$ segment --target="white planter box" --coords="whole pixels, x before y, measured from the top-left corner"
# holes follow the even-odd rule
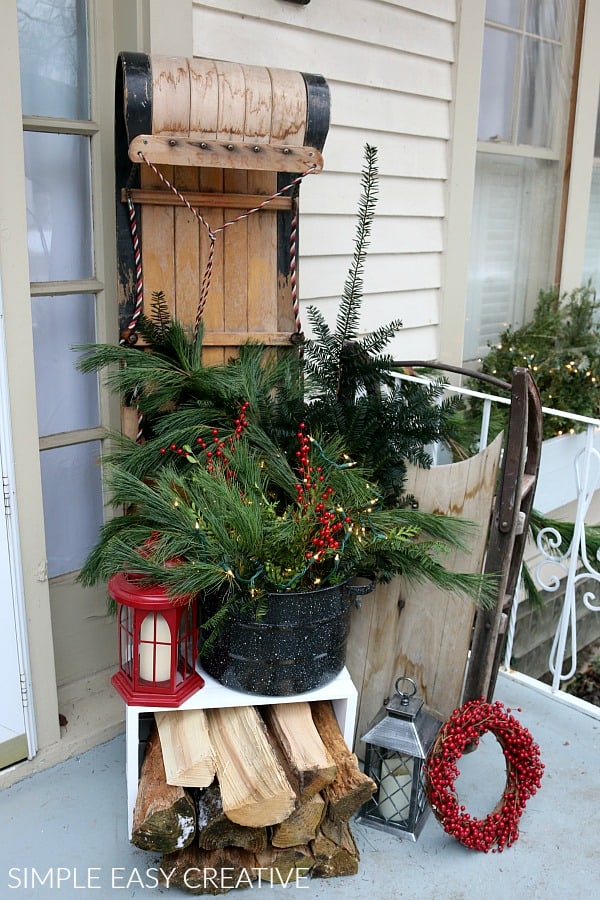
[[[542,514],[546,514],[577,499],[577,484],[575,462],[578,453],[585,449],[587,434],[584,432],[579,434],[568,434],[548,439],[543,442],[539,477],[535,495],[534,508]],[[591,462],[591,473],[595,490],[600,489],[600,465],[594,457]],[[600,430],[595,430],[594,447],[600,454]]]

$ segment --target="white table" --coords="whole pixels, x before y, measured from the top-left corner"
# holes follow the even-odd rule
[[[277,703],[311,702],[321,700],[330,700],[345,741],[349,748],[353,746],[357,706],[357,691],[346,668],[331,682],[323,687],[301,694],[290,696],[267,696],[239,692],[223,686],[197,666],[197,670],[204,680],[206,684],[177,708],[181,710],[223,708],[228,707],[269,705]],[[153,707],[127,705],[126,710],[126,771],[129,837],[132,833],[133,813],[137,796],[141,761],[140,744],[140,718],[161,710],[173,711],[173,709],[159,706]]]

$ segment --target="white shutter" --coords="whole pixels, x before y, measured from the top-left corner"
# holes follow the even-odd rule
[[[583,279],[584,283],[590,278],[595,289],[600,291],[600,168],[594,167],[592,175],[585,247]]]
[[[508,157],[491,157],[486,154],[480,154],[477,165],[470,253],[471,258],[467,302],[465,341],[465,355],[469,360],[486,354],[488,342],[494,341],[500,332],[515,317],[515,302],[523,276],[521,258],[521,230],[519,226],[523,212],[523,168],[521,159]]]
[[[495,155],[481,152],[478,156],[473,212],[465,336],[465,360],[472,360],[486,354],[489,343],[495,343],[500,333],[509,325],[518,326],[522,324],[540,289],[548,287],[552,282],[551,262],[553,255],[554,204],[557,197],[556,186],[557,166],[556,162],[523,157]]]

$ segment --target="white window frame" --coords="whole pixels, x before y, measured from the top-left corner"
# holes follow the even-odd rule
[[[560,160],[562,152],[561,144],[563,132],[558,117],[555,118],[551,143],[550,147],[518,143],[517,138],[518,123],[520,117],[523,51],[520,47],[521,52],[514,89],[512,112],[512,139],[508,141],[478,140],[478,151],[510,155],[527,156],[542,159]],[[567,52],[571,59],[575,48],[575,40],[576,22],[574,26],[575,30],[572,35],[566,34],[559,40],[545,37],[529,32],[525,28],[501,24],[494,21],[485,19],[484,11],[484,33],[486,27],[498,31],[515,35],[523,42],[527,37],[538,41],[543,44],[553,45],[561,48],[561,66],[565,65],[564,53]],[[570,97],[566,102],[567,120]],[[579,0],[573,0],[575,8]],[[580,13],[575,12],[576,21]]]
[[[118,331],[118,315],[115,286],[107,290],[104,273],[116,271],[113,186],[114,182],[114,168],[112,146],[114,111],[112,83],[115,71],[99,73],[98,68],[114,56],[107,47],[103,29],[99,24],[99,17],[103,15],[102,0],[87,0],[90,113],[90,120],[85,120],[23,115],[23,132],[37,132],[82,136],[90,138],[91,204],[94,275],[90,278],[49,282],[30,282],[30,294],[32,299],[45,296],[54,297],[76,294],[86,294],[95,296],[96,340],[114,339]],[[115,401],[109,397],[100,379],[99,390],[99,422],[97,426],[52,434],[39,437],[39,452],[96,441],[103,445],[107,427],[118,427],[119,417]],[[68,572],[57,576],[49,581],[74,580],[77,572]],[[106,222],[112,224],[109,242]],[[110,146],[110,154],[107,161],[107,151]]]
[[[501,146],[507,155],[525,155],[529,151],[525,145],[513,149],[504,144],[477,142],[479,83],[485,16],[485,0],[463,0],[457,25],[457,48],[454,83],[453,132],[450,144],[450,176],[448,186],[447,220],[448,226],[443,278],[443,288],[439,350],[439,360],[460,366],[464,359],[464,330],[476,152],[498,153]],[[577,102],[574,116],[572,149],[569,164],[570,175],[563,202],[566,208],[560,236],[557,270],[560,292],[571,290],[581,285],[594,148],[597,106],[600,87],[600,56],[596,37],[600,32],[600,4],[587,0],[584,11],[582,40],[577,78]],[[541,156],[537,150],[532,154],[540,158],[553,158],[554,151],[547,151]]]

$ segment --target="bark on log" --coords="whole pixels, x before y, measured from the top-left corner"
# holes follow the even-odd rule
[[[271,841],[273,847],[284,848],[307,844],[315,838],[324,815],[326,806],[323,796],[317,794],[302,802],[294,812],[283,822],[273,827]]]
[[[330,877],[357,874],[360,854],[347,822],[335,820],[327,816],[324,820],[318,835],[310,846],[315,859],[315,863],[311,870],[311,877]]]
[[[174,886],[193,894],[222,894],[238,887],[249,887],[256,878],[257,859],[253,853],[243,849],[233,847],[209,851],[200,849],[196,842],[176,853],[168,854],[161,858],[159,880],[169,887]]]
[[[263,852],[267,847],[267,829],[240,825],[231,821],[223,812],[221,793],[218,783],[214,782],[210,787],[196,793],[198,843],[201,849],[210,850],[221,849],[228,846],[239,847],[255,853]]]
[[[309,703],[304,702],[289,704],[274,704],[263,708],[263,716],[270,732],[276,739],[287,761],[292,774],[287,774],[301,801],[321,792],[325,786],[333,781],[337,773],[337,769],[314,724]]]
[[[254,827],[261,827],[279,823],[290,815],[296,804],[296,796],[269,742],[264,723],[254,707],[235,707],[208,710],[207,714],[211,741],[215,752],[218,779],[221,789],[224,814],[237,824]]]
[[[301,878],[307,878],[314,864],[314,858],[308,846],[301,845],[278,850],[275,854],[273,861],[261,870],[262,881],[269,881],[273,884],[294,885]]]
[[[328,803],[328,814],[331,818],[346,821],[370,798],[377,789],[375,782],[360,770],[357,758],[347,747],[340,730],[331,703],[327,701],[318,701],[311,704],[312,714],[315,726],[337,767],[337,774],[335,779],[323,789],[323,795]]]
[[[167,785],[158,729],[154,726],[147,744],[141,771],[138,793],[134,810],[131,842],[140,849],[164,852],[169,852],[186,847],[193,840],[196,830],[196,818],[195,807],[192,797],[180,786]]]

